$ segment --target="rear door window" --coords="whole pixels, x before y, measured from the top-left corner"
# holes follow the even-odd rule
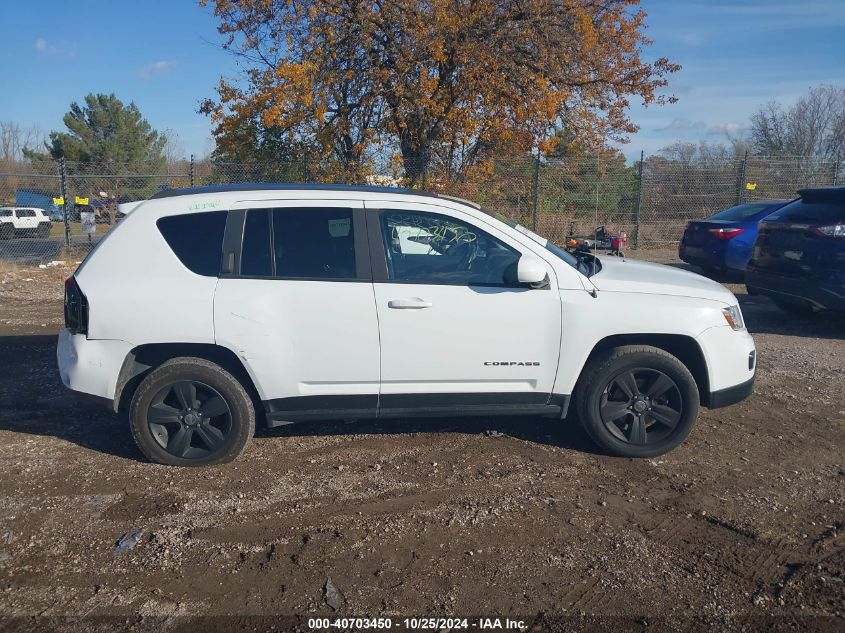
[[[244,227],[240,269],[240,275],[251,277],[255,276],[262,277],[269,277],[273,276],[270,223],[271,219],[271,211],[267,209],[254,209],[247,211]]]
[[[358,278],[354,238],[353,211],[349,208],[330,208],[314,207],[302,208],[287,207],[271,209],[248,209],[245,221],[241,255],[241,275],[247,277],[273,277],[277,278],[339,280]]]
[[[157,222],[159,230],[172,251],[187,268],[197,274],[207,276],[218,276],[220,271],[223,238],[227,214],[226,210],[211,212],[179,215],[160,218]]]
[[[326,279],[354,279],[357,275],[355,260],[353,214],[352,209],[344,208],[278,208],[273,210],[273,248],[275,264],[275,275],[279,277]]]

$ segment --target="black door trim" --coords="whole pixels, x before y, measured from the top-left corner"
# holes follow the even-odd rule
[[[558,417],[562,418],[566,416],[570,399],[568,394],[529,393],[521,392],[501,392],[497,393],[455,393],[359,395],[303,396],[275,399],[263,402],[269,427],[309,420],[329,420],[350,418],[459,417],[482,415],[498,416],[509,415],[528,415]]]

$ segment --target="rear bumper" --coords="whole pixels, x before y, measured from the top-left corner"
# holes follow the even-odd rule
[[[57,363],[62,382],[65,386],[74,391],[99,400],[109,402],[114,399],[116,382],[124,360],[133,347],[129,342],[118,340],[88,340],[84,334],[71,334],[69,330],[63,328],[59,334],[57,348]]]
[[[765,272],[750,265],[746,274],[746,284],[750,293],[763,295],[783,301],[801,304],[809,303],[817,307],[836,311],[845,312],[845,284],[832,283],[810,278],[801,278]]]
[[[682,243],[679,247],[679,255],[680,259],[690,264],[696,265],[705,268],[722,267],[726,267],[726,252],[724,248],[718,249],[710,248],[706,246],[699,247],[689,246]]]

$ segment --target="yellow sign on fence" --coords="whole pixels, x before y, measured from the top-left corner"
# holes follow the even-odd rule
[[[74,201],[76,205],[88,205],[89,203],[89,199],[90,198],[86,197],[75,196],[75,197]]]
[[[60,206],[64,205],[64,198],[60,196],[61,197],[55,197],[53,198],[53,202],[56,206]]]
[[[757,187],[757,183],[747,182],[746,182],[745,186],[746,190],[750,190],[751,191],[756,190]]]

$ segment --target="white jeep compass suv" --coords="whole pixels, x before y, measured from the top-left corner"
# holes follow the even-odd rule
[[[566,252],[521,226],[491,216],[472,203],[416,191],[371,187],[273,185],[234,185],[164,191],[138,204],[95,248],[66,284],[65,323],[58,342],[58,362],[63,383],[73,390],[107,399],[115,411],[128,411],[135,440],[149,460],[172,465],[205,465],[231,461],[245,449],[258,419],[270,427],[306,420],[482,415],[536,415],[562,420],[573,409],[592,439],[614,455],[644,457],[662,454],[682,442],[693,426],[700,404],[712,408],[732,404],[751,394],[755,371],[755,349],[734,295],[715,281],[670,267],[622,259]]]

